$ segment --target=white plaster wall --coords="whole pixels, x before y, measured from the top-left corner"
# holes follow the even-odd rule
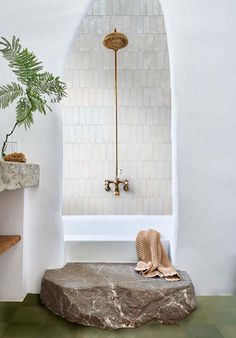
[[[164,11],[169,46],[172,90],[172,106],[174,126],[173,134],[176,144],[173,156],[175,166],[174,171],[174,212],[179,223],[179,230],[177,254],[177,266],[189,271],[199,294],[219,294],[235,292],[235,228],[236,154],[234,150],[236,117],[235,113],[236,73],[236,51],[233,34],[236,30],[236,4],[234,0],[219,1],[191,0],[161,0]],[[40,163],[42,168],[41,186],[29,197],[31,205],[28,223],[32,230],[32,237],[29,266],[30,280],[28,290],[37,292],[43,270],[50,266],[56,266],[62,262],[61,214],[61,132],[55,128],[54,121],[60,130],[59,112],[56,108],[48,117],[38,118],[30,134],[20,133],[18,141],[23,151],[27,151],[30,160]],[[82,14],[82,6],[86,5],[88,1],[51,1],[43,0],[39,2],[12,0],[1,0],[1,7],[5,10],[0,12],[1,28],[1,36],[16,34],[21,36],[26,45],[35,50],[42,60],[46,61],[46,66],[57,72],[62,72],[62,65],[66,50]],[[8,123],[8,115],[1,111],[0,136]],[[11,75],[4,71],[1,75],[1,82],[9,81]],[[44,137],[48,142],[40,143]],[[12,206],[9,197],[9,211]],[[12,261],[8,268],[14,268]]]
[[[125,0],[94,0],[90,10],[81,23],[66,63],[65,76],[68,87],[68,96],[63,102],[62,108],[64,140],[63,213],[68,214],[168,214],[172,214],[171,185],[171,128],[170,123],[171,115],[168,51],[164,21],[159,1],[155,0],[150,1],[144,0],[135,1]],[[115,136],[114,53],[103,46],[103,37],[116,28],[128,35],[129,43],[126,48],[118,52],[118,113],[119,135],[119,168],[123,168],[122,177],[129,179],[130,189],[128,193],[122,191],[119,198],[114,197],[113,193],[104,191],[104,179],[115,179]]]
[[[22,240],[18,243],[10,250],[1,255],[0,256],[0,301],[5,300],[21,300],[24,298],[26,291],[26,283],[24,267],[24,250],[25,242],[24,219],[24,189],[20,189],[15,191],[5,191],[0,193],[0,235],[14,235],[16,234],[21,236]]]
[[[198,294],[228,294],[236,292],[236,268],[235,264],[236,252],[236,200],[235,196],[236,188],[236,154],[235,150],[236,138],[235,134],[236,120],[235,108],[236,104],[236,47],[234,39],[236,28],[236,2],[232,0],[217,0],[213,1],[199,0],[161,0],[166,24],[170,59],[172,98],[173,128],[173,141],[175,145],[173,153],[174,178],[174,213],[177,217],[178,227],[178,240],[176,256],[176,263],[177,267],[188,271],[193,280]]]
[[[26,133],[23,129],[19,129],[15,138],[18,142],[18,150],[25,152],[29,161],[39,163],[41,168],[40,188],[26,191],[25,209],[27,213],[24,226],[28,229],[27,238],[28,242],[27,251],[28,266],[26,267],[27,291],[38,292],[40,287],[41,277],[46,268],[60,266],[63,262],[63,252],[64,246],[61,220],[62,188],[62,134],[60,108],[54,105],[52,113],[51,111],[46,118],[38,113],[35,114],[35,123],[31,130]],[[1,24],[0,35],[6,37],[10,37],[14,34],[21,38],[22,44],[35,52],[48,70],[59,75],[63,74],[63,67],[67,52],[81,19],[89,4],[89,0],[66,0],[42,0],[37,2],[28,0],[1,0],[0,20]],[[1,122],[0,127],[0,139],[1,143],[6,130],[14,121],[14,109],[12,108],[7,111],[0,111]],[[0,60],[1,78],[0,83],[5,84],[14,78],[9,70],[4,66],[4,61]],[[12,206],[10,193],[5,197],[8,199],[9,213],[14,212],[14,203]],[[11,265],[6,258],[7,269],[15,270],[16,266],[13,259]],[[0,234],[3,223],[3,218],[0,222]],[[10,283],[8,293],[12,291]],[[14,255],[14,247],[11,254]],[[4,254],[1,259],[4,260]]]

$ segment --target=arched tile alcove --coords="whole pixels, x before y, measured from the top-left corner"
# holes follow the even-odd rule
[[[64,176],[63,213],[84,215],[93,214],[126,214],[167,215],[172,214],[172,199],[171,192],[172,188],[171,171],[171,113],[169,67],[168,52],[163,14],[158,0],[146,1],[130,1],[94,0],[89,11],[83,20],[78,30],[66,63],[65,76],[68,87],[68,96],[62,107],[64,135]],[[120,198],[115,199],[113,195],[104,191],[104,179],[111,178],[115,174],[114,127],[114,66],[113,53],[105,49],[102,43],[104,36],[115,28],[126,33],[129,39],[129,46],[118,53],[119,116],[120,152],[120,166],[123,170],[124,174],[130,181],[130,193],[121,193]]]

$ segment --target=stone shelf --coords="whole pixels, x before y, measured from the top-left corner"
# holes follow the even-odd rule
[[[0,161],[0,192],[7,190],[14,190],[22,188],[37,186],[39,185],[39,177],[40,169],[38,164],[25,163],[9,162]]]
[[[47,307],[55,314],[75,323],[106,329],[133,328],[153,320],[163,324],[175,324],[196,309],[196,304],[194,288],[192,283],[186,272],[179,272],[181,280],[173,282],[167,281],[161,278],[146,278],[134,271],[136,264],[114,263],[67,263],[64,268],[47,270],[43,277],[40,297],[43,304]]]
[[[0,235],[0,255],[1,255],[8,250],[18,242],[21,240],[21,236],[19,235]]]

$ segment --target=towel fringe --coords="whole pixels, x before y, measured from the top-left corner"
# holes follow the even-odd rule
[[[169,258],[161,242],[160,237],[160,233],[152,229],[144,230],[139,232],[136,239],[136,245],[137,253],[139,260],[135,269],[135,271],[139,272],[142,276],[150,278],[157,277],[164,278],[168,281],[175,281],[180,280],[180,276],[176,270],[171,263]]]

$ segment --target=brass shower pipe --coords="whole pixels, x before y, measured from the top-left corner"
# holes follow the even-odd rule
[[[128,38],[122,33],[118,32],[114,28],[114,32],[107,34],[104,39],[103,43],[105,47],[114,51],[115,60],[115,68],[114,72],[115,84],[115,166],[116,176],[114,180],[105,180],[105,191],[111,191],[110,185],[113,184],[115,185],[114,191],[115,197],[120,195],[119,185],[122,184],[124,191],[128,191],[129,187],[129,183],[127,179],[120,180],[119,175],[119,170],[118,137],[118,86],[117,63],[117,54],[118,50],[127,46],[128,44]]]

